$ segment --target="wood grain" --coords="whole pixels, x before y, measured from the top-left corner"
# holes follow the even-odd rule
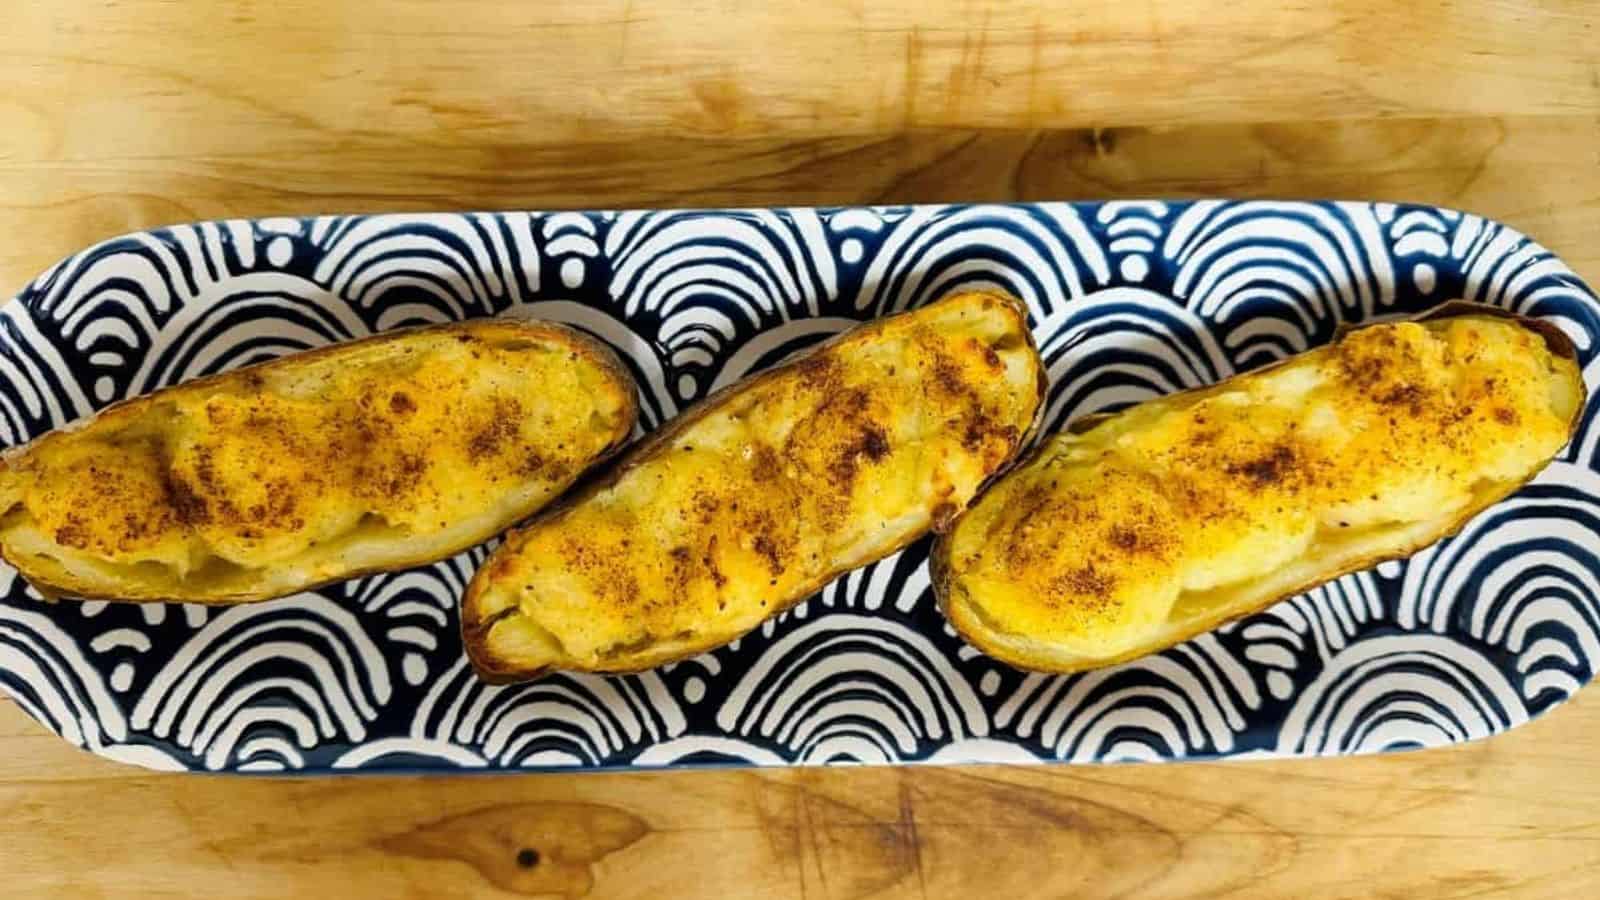
[[[0,824],[8,896],[193,896],[339,896],[794,897],[818,898],[995,897],[1587,897],[1600,872],[1600,785],[1591,762],[1600,752],[1600,703],[1582,696],[1545,719],[1490,741],[1439,751],[1333,761],[1189,763],[1162,766],[881,768],[428,778],[264,779],[143,774],[90,757],[24,723],[13,704],[0,704]]]
[[[12,291],[67,253],[123,231],[204,218],[342,212],[655,206],[742,206],[972,200],[1086,199],[1221,196],[1403,200],[1441,204],[1494,216],[1541,239],[1582,273],[1600,274],[1600,116],[1510,117],[1493,118],[1369,120],[1019,131],[952,129],[797,140],[785,138],[718,140],[665,136],[650,143],[598,141],[509,149],[489,145],[419,152],[378,145],[329,159],[312,154],[215,157],[202,154],[136,162],[66,161],[0,164],[0,232],[15,239],[0,242],[0,287]]]
[[[10,291],[66,253],[118,232],[198,218],[359,211],[1201,196],[1347,197],[1443,203],[1502,219],[1538,237],[1590,279],[1600,278],[1600,7],[1579,1],[1142,3],[1090,0],[1067,4],[819,0],[758,4],[697,0],[574,4],[321,0],[200,4],[149,0],[62,0],[8,9],[0,57],[0,290]],[[1600,701],[1586,696],[1516,733],[1468,747],[1383,758],[1135,767],[931,768],[275,781],[143,774],[71,749],[0,700],[0,858],[5,896],[704,897],[1588,897],[1600,875]]]

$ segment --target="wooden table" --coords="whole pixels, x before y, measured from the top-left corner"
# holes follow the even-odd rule
[[[839,0],[550,3],[310,0],[202,4],[140,0],[62,0],[7,6],[0,44],[0,285],[9,292],[61,255],[115,232],[198,218],[349,211],[1234,195],[1414,200],[1469,208],[1534,233],[1591,280],[1600,278],[1600,9],[1579,0],[1403,3],[1357,0],[1038,4]],[[952,768],[277,781],[144,774],[73,751],[0,701],[0,892],[8,896],[407,896],[784,897],[1591,897],[1600,873],[1600,696],[1589,695],[1517,733],[1479,745],[1389,758],[1109,768]]]

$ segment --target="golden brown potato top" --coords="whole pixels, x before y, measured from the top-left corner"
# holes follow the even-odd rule
[[[106,412],[84,428],[51,434],[9,459],[0,480],[0,534],[10,552],[45,541],[91,561],[124,566],[157,563],[180,574],[202,566],[266,567],[303,557],[315,548],[329,547],[328,572],[339,570],[338,543],[359,532],[388,532],[395,540],[439,534],[501,506],[512,496],[525,505],[556,493],[631,427],[631,389],[591,351],[573,346],[571,334],[536,323],[484,321],[449,329],[424,329],[284,360],[175,388]]]
[[[1084,432],[1054,436],[1040,454],[983,496],[951,536],[949,565],[957,587],[994,629],[1066,646],[1086,656],[1112,656],[1162,624],[1178,604],[1274,572],[1305,556],[1320,543],[1401,523],[1448,520],[1471,503],[1485,483],[1521,482],[1567,441],[1573,399],[1558,394],[1576,378],[1573,362],[1553,356],[1541,336],[1511,321],[1477,315],[1419,323],[1380,324],[1350,332],[1335,344],[1212,389],[1144,404]]]
[[[1016,301],[987,294],[965,294],[849,333],[823,348],[686,413],[683,421],[621,464],[619,477],[571,507],[535,521],[487,564],[482,595],[468,600],[467,623],[492,625],[491,649],[539,666],[561,657],[603,667],[614,656],[637,668],[640,648],[669,648],[730,640],[840,572],[884,555],[961,510],[982,482],[1014,454],[1034,418],[1040,400],[1039,365]]]

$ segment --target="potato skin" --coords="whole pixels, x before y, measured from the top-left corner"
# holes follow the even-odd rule
[[[625,444],[637,419],[637,396],[627,368],[606,345],[578,330],[553,322],[501,318],[401,329],[211,375],[124,401],[0,454],[0,552],[42,595],[111,601],[231,604],[264,600],[359,576],[437,561],[481,542],[540,508]],[[101,570],[88,578],[13,542],[31,495],[71,489],[50,478],[51,466],[89,450],[89,467],[109,489],[100,506],[129,508],[125,524],[110,523],[90,495],[84,516],[32,536],[52,556],[77,554]],[[295,526],[305,527],[304,503],[324,488],[336,496],[321,511],[335,521],[399,518],[397,503],[411,519],[336,556],[342,534],[323,535],[321,559],[311,549],[257,566],[224,561],[197,532],[223,533],[244,553],[295,537]],[[208,568],[159,579],[83,550],[84,538],[76,532],[144,545],[204,559]],[[578,379],[592,391],[576,402],[583,415],[546,435],[518,415],[538,408],[518,401],[540,390],[552,372]],[[437,488],[461,477],[507,500],[488,509],[456,510]],[[444,433],[476,423],[482,428],[451,443],[455,455],[434,459],[422,450],[439,437],[404,428],[409,416],[430,418]],[[237,490],[248,487],[254,458],[289,491],[246,503]],[[137,451],[95,460],[106,444],[137,446]],[[218,459],[247,467],[212,481]],[[431,382],[407,387],[405,375],[431,368]],[[539,443],[560,441],[573,435],[572,447],[560,453]],[[491,391],[480,381],[501,378]]]
[[[1045,391],[1044,371],[1019,300],[981,292],[954,295],[915,311],[863,324],[772,369],[723,389],[682,414],[629,452],[605,475],[513,533],[476,574],[462,601],[463,642],[480,679],[510,683],[557,670],[623,672],[643,670],[726,643],[820,589],[839,574],[899,550],[930,529],[944,528],[971,496],[1010,462],[1037,424]],[[867,511],[895,524],[813,565],[814,535],[863,529]],[[575,653],[567,646],[595,622],[633,635],[610,652]],[[919,444],[936,463],[912,456],[903,421],[925,415],[937,419]],[[560,593],[563,636],[527,615],[554,610]],[[562,573],[588,580],[574,589]],[[617,506],[627,511],[614,516],[596,511]],[[741,421],[762,423],[745,433]]]
[[[988,655],[1020,669],[1059,673],[1084,671],[1130,660],[1167,648],[1348,573],[1363,570],[1384,561],[1402,559],[1457,531],[1483,510],[1510,495],[1538,473],[1559,450],[1559,446],[1521,478],[1475,494],[1472,502],[1427,534],[1413,534],[1367,554],[1341,559],[1339,564],[1273,585],[1272,590],[1253,597],[1245,587],[1225,592],[1240,601],[1184,620],[1175,627],[1168,627],[1149,641],[1106,656],[1075,656],[1029,636],[1003,632],[970,600],[957,594],[954,549],[966,517],[973,516],[985,497],[976,498],[961,518],[937,538],[930,557],[931,580],[937,602],[951,624],[964,639]],[[1551,357],[1566,364],[1574,400],[1564,426],[1568,441],[1578,426],[1587,397],[1575,348],[1568,337],[1554,324],[1468,301],[1451,301],[1412,319],[1415,323],[1434,322],[1465,316],[1511,321],[1542,340]],[[1094,414],[1071,422],[1062,434],[1083,435],[1146,404],[1122,412]],[[1151,405],[1213,396],[1229,390],[1235,379],[1150,401]],[[1053,449],[1047,438],[1018,461],[1009,472],[1017,478]],[[1290,357],[1240,377],[1261,376],[1295,363],[1304,355]],[[1345,327],[1336,336],[1337,341],[1359,328]],[[1005,479],[995,479],[985,491],[996,490]]]

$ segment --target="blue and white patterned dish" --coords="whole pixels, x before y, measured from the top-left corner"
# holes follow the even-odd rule
[[[9,568],[0,569],[0,687],[63,739],[113,759],[162,769],[252,772],[936,761],[1143,760],[1214,756],[1318,756],[1440,745],[1500,733],[1558,705],[1590,679],[1600,658],[1600,430],[1589,411],[1573,444],[1533,484],[1414,559],[1355,574],[1169,651],[1108,670],[1066,677],[1020,674],[969,649],[945,626],[929,594],[925,543],[850,575],[732,646],[655,672],[612,678],[559,675],[521,686],[481,685],[466,666],[457,637],[456,600],[485,548],[430,567],[365,578],[276,602],[228,609],[41,602]],[[74,255],[40,277],[0,311],[0,440],[12,445],[117,400],[210,372],[407,324],[498,314],[542,316],[584,327],[621,350],[642,387],[644,423],[651,428],[705,394],[861,320],[915,305],[958,287],[998,286],[1027,300],[1052,382],[1047,425],[1229,376],[1330,339],[1338,323],[1408,312],[1462,295],[1556,321],[1577,343],[1591,391],[1596,387],[1600,302],[1558,259],[1513,230],[1475,216],[1413,205],[1206,201],[730,211],[380,216],[214,222],[128,235]]]

